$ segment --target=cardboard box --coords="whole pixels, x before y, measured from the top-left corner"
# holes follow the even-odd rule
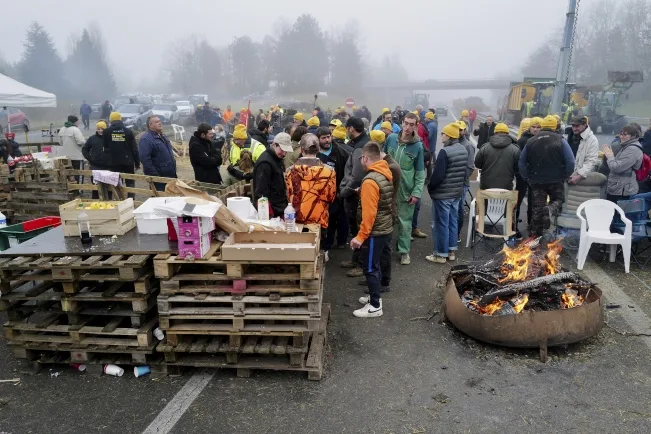
[[[298,233],[276,232],[266,231],[268,232],[236,232],[231,234],[221,247],[222,261],[253,262],[265,262],[276,263],[289,262],[293,263],[302,262],[314,262],[318,256],[317,234],[310,232]]]
[[[178,240],[178,256],[181,258],[190,258],[199,259],[206,255],[210,249],[211,246],[212,232],[209,232],[198,238],[192,237],[184,237],[180,236]]]
[[[92,236],[123,235],[137,226],[134,217],[134,202],[131,197],[123,201],[103,201],[103,202],[112,204],[116,207],[112,209],[84,209],[82,210],[88,214],[90,222],[90,228]],[[79,236],[79,232],[77,218],[82,209],[79,208],[81,202],[84,206],[89,205],[94,202],[101,202],[97,200],[86,200],[76,199],[59,207],[60,215],[64,232],[64,236]]]

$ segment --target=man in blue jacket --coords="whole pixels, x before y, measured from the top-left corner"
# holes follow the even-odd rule
[[[376,125],[373,129],[376,130],[381,130],[381,125],[383,121],[390,122],[392,125],[392,133],[399,133],[401,130],[400,126],[393,122],[393,118],[391,112],[389,111],[385,111],[382,116],[382,121]]]
[[[147,120],[148,131],[141,137],[139,144],[139,154],[143,169],[144,175],[172,178],[177,178],[175,156],[170,141],[163,133],[163,128],[162,123],[159,118],[155,116],[151,116]],[[165,182],[156,182],[155,184],[157,191],[164,191],[165,187]]]
[[[91,106],[87,103],[84,99],[80,108],[80,113],[84,127],[85,131],[89,129],[89,125],[90,117],[92,110]]]

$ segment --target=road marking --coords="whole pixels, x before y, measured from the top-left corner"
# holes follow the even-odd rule
[[[610,303],[616,304],[621,306],[618,312],[633,331],[634,333],[645,334],[651,333],[651,320],[637,304],[625,293],[620,288],[613,279],[596,264],[592,260],[587,260],[582,273],[589,277],[592,281],[598,284],[604,295]],[[649,349],[651,349],[651,337],[647,336],[639,336]]]
[[[168,434],[174,426],[207,385],[215,374],[202,371],[192,376],[187,382],[143,432],[143,434]]]

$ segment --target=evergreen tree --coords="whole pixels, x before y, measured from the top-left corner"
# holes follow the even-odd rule
[[[23,55],[17,67],[18,76],[19,80],[26,84],[42,90],[54,93],[60,97],[66,97],[70,96],[70,89],[65,79],[63,63],[56,49],[48,32],[41,26],[37,22],[33,22],[27,32]]]
[[[116,93],[116,85],[114,79],[104,56],[100,41],[92,38],[90,32],[85,28],[79,40],[75,44],[72,52],[66,61],[66,65],[67,77],[73,88],[71,92],[80,98],[95,101],[101,101],[113,97]]]

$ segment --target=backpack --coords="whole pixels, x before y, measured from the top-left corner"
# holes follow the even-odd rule
[[[639,169],[634,169],[635,175],[636,173],[636,178],[638,182],[642,182],[648,179],[651,171],[651,159],[643,150],[641,146],[633,145],[638,148],[642,151],[643,157],[642,163]]]

